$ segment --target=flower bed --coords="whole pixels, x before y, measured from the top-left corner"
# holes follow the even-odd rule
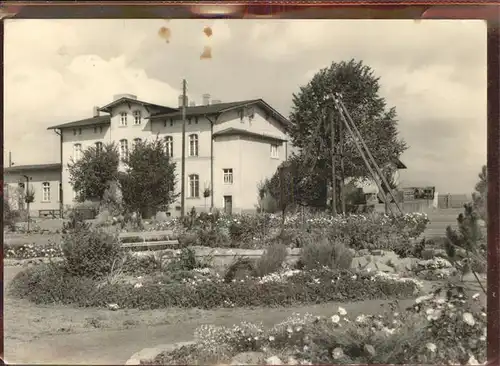
[[[27,259],[45,257],[58,257],[62,256],[62,251],[59,245],[51,242],[47,245],[42,246],[30,244],[21,244],[15,245],[4,243],[3,249],[4,251],[4,258],[11,259]]]
[[[153,360],[143,360],[141,364],[212,364],[216,363],[237,364],[245,360],[247,364],[362,364],[478,364],[486,360],[486,315],[483,308],[473,302],[478,298],[467,299],[462,291],[448,290],[447,296],[433,295],[418,298],[413,306],[407,309],[399,310],[395,304],[381,316],[360,315],[353,319],[342,306],[330,318],[296,314],[285,321],[265,330],[262,325],[245,322],[231,327],[204,325],[196,330],[194,343],[160,354]]]
[[[357,250],[370,249],[399,250],[403,256],[411,249],[410,241],[420,236],[426,228],[429,221],[426,215],[421,213],[413,213],[399,216],[375,215],[354,215],[333,217],[326,214],[306,215],[287,215],[284,224],[284,230],[285,236],[281,236],[281,241],[287,241],[286,245],[300,246],[304,233],[321,232],[333,239],[342,239],[347,241],[350,247]],[[186,242],[190,245],[232,247],[233,248],[255,248],[267,246],[280,232],[282,223],[281,216],[269,214],[241,215],[202,214],[198,216],[187,218],[182,221],[174,219],[163,227],[175,228],[180,235],[179,240]]]
[[[418,281],[410,279],[388,278],[376,273],[354,273],[350,271],[335,271],[326,269],[307,271],[296,271],[291,275],[285,271],[274,277],[253,278],[249,277],[227,282],[217,275],[198,270],[189,272],[183,271],[155,275],[144,278],[134,284],[106,280],[97,280],[69,275],[62,266],[41,264],[37,267],[26,270],[13,279],[11,289],[13,295],[38,303],[57,303],[104,307],[111,303],[117,304],[121,308],[143,308],[194,307],[204,308],[262,306],[285,306],[336,301],[357,301],[369,299],[410,298],[416,295],[420,289]]]

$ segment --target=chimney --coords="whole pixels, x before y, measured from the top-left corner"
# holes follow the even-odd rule
[[[204,106],[208,106],[210,103],[210,94],[203,94],[203,104]]]
[[[190,107],[195,107],[196,106],[196,102],[194,101],[190,101],[189,104]]]
[[[98,106],[94,106],[93,109],[93,117],[99,117],[100,113],[99,111],[99,107]]]
[[[219,104],[223,101],[216,99],[212,100],[212,104],[211,102],[212,105],[217,104]]]
[[[179,95],[178,100],[178,104],[179,108],[182,108],[183,106],[183,101],[182,103],[183,97],[183,95]],[[185,105],[188,106],[188,97],[186,94],[186,101]]]

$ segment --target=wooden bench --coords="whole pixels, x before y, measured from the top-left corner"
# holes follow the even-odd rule
[[[173,236],[173,231],[155,231],[151,232],[131,232],[121,233],[119,236],[121,241],[126,238],[131,238],[136,237],[142,239],[136,242],[122,243],[122,247],[127,248],[159,247],[163,246],[172,247],[177,247],[179,244],[178,240],[169,238]],[[150,239],[161,237],[166,236],[168,240],[155,240],[151,241]]]
[[[61,216],[61,211],[58,209],[47,209],[43,210],[39,210],[39,217],[45,217],[60,218]]]

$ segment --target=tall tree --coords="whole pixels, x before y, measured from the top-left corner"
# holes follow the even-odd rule
[[[84,150],[80,159],[76,161],[72,159],[68,165],[69,175],[69,181],[76,193],[76,199],[79,203],[88,200],[97,200],[101,202],[105,192],[111,182],[117,180],[118,176],[119,156],[117,146],[113,143],[109,143],[100,148],[92,146]]]
[[[486,221],[487,217],[487,190],[488,186],[487,179],[487,166],[483,164],[481,171],[478,176],[479,182],[475,186],[475,192],[472,193],[473,199],[473,203],[474,207],[477,211],[481,219]]]
[[[125,170],[120,176],[123,204],[131,212],[135,212],[145,216],[149,216],[159,210],[167,210],[170,204],[173,203],[178,195],[175,192],[175,163],[171,161],[166,151],[165,142],[157,137],[155,140],[138,142],[124,160]]]
[[[346,107],[378,165],[382,166],[389,162],[393,162],[397,158],[407,149],[406,143],[398,136],[395,108],[387,108],[386,101],[379,93],[380,87],[379,78],[375,76],[373,70],[361,61],[351,60],[347,62],[333,62],[330,67],[323,69],[316,73],[308,84],[300,88],[299,92],[293,95],[293,104],[290,118],[293,124],[290,131],[293,143],[305,156],[310,157],[306,161],[307,165],[311,164],[311,159],[325,161],[328,166],[328,171],[331,172],[331,154],[330,125],[331,117],[336,125],[343,123],[335,109],[331,95],[337,92],[342,94],[344,103]],[[343,146],[345,170],[345,177],[357,180],[363,180],[371,177],[357,149],[353,139],[344,127],[343,132]]]
[[[325,208],[327,195],[324,167],[325,162],[318,162],[317,167],[306,167],[302,155],[292,155],[289,160],[281,164],[281,165],[270,179],[265,181],[261,191],[265,192],[275,199],[278,205],[280,210],[284,212],[288,207],[296,205],[301,206],[308,206],[318,208]]]

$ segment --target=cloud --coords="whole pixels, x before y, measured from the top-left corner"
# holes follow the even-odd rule
[[[486,162],[486,42],[484,21],[403,21],[261,20],[145,20],[7,20],[5,26],[5,92],[4,96],[5,124],[4,130],[6,150],[12,150],[14,161],[18,164],[58,162],[58,142],[56,134],[45,130],[48,126],[88,117],[94,105],[102,105],[111,101],[113,94],[132,93],[143,99],[154,103],[176,105],[182,79],[187,78],[190,99],[200,100],[201,94],[208,92],[215,98],[227,101],[262,97],[285,116],[289,113],[293,96],[318,70],[334,61],[357,59],[372,67],[380,78],[381,92],[389,106],[397,107],[400,133],[411,148],[401,157],[409,169],[401,175],[407,183],[428,181],[437,186],[439,191],[468,192],[473,188],[480,166]],[[171,36],[169,44],[157,34],[161,27],[169,27]],[[206,45],[212,48],[212,60],[200,60],[200,55]],[[212,29],[212,36],[208,38],[202,30],[207,26]]]

